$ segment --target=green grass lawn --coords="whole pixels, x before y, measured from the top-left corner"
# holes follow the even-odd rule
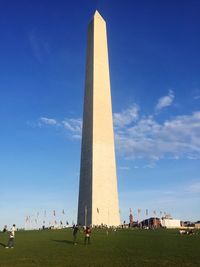
[[[119,230],[115,232],[109,232],[107,237],[105,230],[92,230],[91,245],[84,245],[84,236],[82,232],[78,235],[78,245],[74,246],[72,242],[72,230],[68,229],[62,230],[28,231],[16,233],[15,245],[14,249],[5,249],[3,245],[7,243],[8,238],[7,234],[0,233],[0,267],[31,267],[36,266],[47,267],[51,266],[54,267],[75,266],[79,267],[92,266],[98,267],[117,266],[123,267],[130,266],[165,266],[169,267],[174,266],[179,267],[184,266],[200,266],[200,232],[196,235],[186,235],[180,236],[177,230]]]

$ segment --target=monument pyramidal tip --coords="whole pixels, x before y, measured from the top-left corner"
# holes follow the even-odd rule
[[[113,127],[112,110],[109,69],[108,52],[107,42],[106,23],[98,11],[96,11],[93,18],[89,24],[88,28],[86,68],[83,120],[81,158],[79,194],[78,211],[78,224],[85,225],[101,225],[116,226],[120,224],[118,197],[116,169],[115,152]]]

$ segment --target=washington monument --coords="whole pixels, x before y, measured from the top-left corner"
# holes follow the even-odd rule
[[[80,179],[79,192],[78,215],[78,223],[82,225],[99,225],[103,224],[116,226],[120,224],[118,198],[115,153],[113,127],[111,98],[108,55],[106,25],[105,21],[97,10],[88,28],[87,49],[85,87],[83,121],[82,140],[81,156]]]

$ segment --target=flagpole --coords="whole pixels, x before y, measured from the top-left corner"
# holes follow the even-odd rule
[[[139,215],[141,211],[142,210],[138,208],[138,225],[140,225],[139,220]]]

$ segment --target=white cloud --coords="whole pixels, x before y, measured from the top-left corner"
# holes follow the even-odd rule
[[[165,157],[166,158],[180,159],[181,158],[195,159],[200,158],[200,112],[195,112],[191,115],[187,115],[177,116],[170,120],[167,120],[162,123],[158,123],[152,116],[138,118],[134,125],[126,126],[116,129],[115,134],[116,145],[118,152],[124,155],[129,158],[136,159],[148,159],[152,161],[155,161]]]
[[[82,120],[80,119],[75,119],[69,118],[71,119],[65,118],[62,122],[62,123],[66,130],[67,128],[67,130],[75,133],[79,133],[80,134],[82,130]]]
[[[195,100],[199,100],[200,98],[200,91],[197,87],[192,93],[193,93],[193,99]]]
[[[55,119],[43,117],[42,116],[39,120],[40,127],[42,124],[48,125],[55,126],[53,125],[58,125],[58,123]]]
[[[174,92],[171,90],[169,90],[168,95],[160,98],[158,101],[158,102],[155,108],[158,112],[159,111],[164,108],[169,106],[173,103],[174,97]]]
[[[177,116],[171,119],[166,120],[162,123],[157,121],[153,116],[139,116],[139,108],[137,105],[133,105],[120,113],[114,113],[115,133],[116,148],[119,155],[122,155],[130,159],[144,159],[148,161],[146,168],[152,168],[156,167],[154,162],[164,158],[167,158],[179,160],[179,159],[186,158],[191,160],[200,159],[200,111],[197,111],[192,114]],[[58,126],[66,131],[69,137],[73,139],[81,139],[82,125],[82,120],[79,118],[67,118],[61,121],[52,118],[42,117],[39,120],[39,126],[45,125],[54,126]]]
[[[114,126],[117,127],[122,127],[128,125],[137,120],[138,116],[139,108],[137,105],[134,105],[130,107],[129,108],[124,110],[120,113],[115,113],[113,114],[113,118]]]
[[[81,139],[82,125],[82,120],[79,118],[76,119],[72,118],[66,118],[62,121],[58,121],[58,120],[52,118],[42,117],[39,119],[38,126],[41,127],[45,125],[52,126],[58,126],[65,129],[67,131],[71,138],[76,139]]]
[[[150,163],[144,166],[143,168],[146,168],[144,169],[148,168],[152,169],[156,167],[156,166],[155,162],[150,162]]]

